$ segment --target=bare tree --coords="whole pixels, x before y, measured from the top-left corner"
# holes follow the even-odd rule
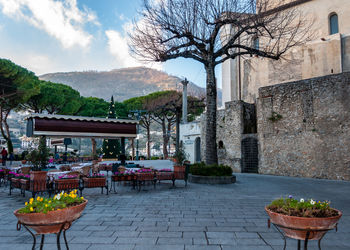
[[[290,48],[300,45],[308,39],[309,22],[295,7],[294,3],[299,1],[283,0],[278,1],[279,5],[275,8],[276,0],[162,0],[154,1],[144,0],[141,20],[134,23],[134,29],[130,34],[130,47],[134,55],[142,60],[162,62],[180,57],[193,59],[203,64],[207,73],[206,86],[206,104],[207,108],[206,131],[206,164],[217,163],[216,132],[217,87],[215,77],[215,67],[227,60],[244,55],[256,55],[277,60]],[[259,38],[260,43],[258,47],[252,42],[254,38]]]

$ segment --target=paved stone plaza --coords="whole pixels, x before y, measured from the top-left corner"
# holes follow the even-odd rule
[[[225,250],[229,249],[250,250],[283,249],[283,241],[277,230],[267,228],[267,217],[264,211],[264,206],[272,199],[291,194],[298,198],[328,199],[332,201],[332,206],[343,211],[343,216],[338,227],[338,232],[333,231],[328,233],[322,241],[322,249],[339,250],[350,249],[350,182],[267,176],[259,175],[237,174],[237,183],[229,185],[217,186],[190,184],[186,188],[183,181],[178,181],[175,189],[171,189],[171,183],[163,182],[154,191],[153,186],[147,186],[139,193],[128,186],[117,186],[118,194],[100,195],[100,189],[84,190],[84,195],[89,201],[83,216],[67,232],[70,249],[74,250],[83,249],[132,249],[137,250],[142,249],[163,250],[170,249],[195,250]],[[1,218],[0,231],[0,249],[31,249],[32,237],[22,228],[21,232],[16,231],[16,219],[13,214],[14,210],[22,206],[29,197],[29,192],[26,198],[21,197],[17,189],[12,196],[8,196],[8,190],[0,187],[0,214]],[[44,249],[56,249],[56,239],[53,235],[45,239],[46,243]],[[292,240],[287,240],[287,249],[297,249],[297,241]],[[316,249],[316,242],[310,242],[309,249]],[[65,249],[62,236],[62,249]]]

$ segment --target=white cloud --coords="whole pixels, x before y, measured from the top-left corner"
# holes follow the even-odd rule
[[[60,1],[50,0],[0,0],[0,6],[2,6],[2,11],[6,16],[24,20],[39,29],[46,31],[51,36],[59,40],[64,48],[69,48],[75,46],[88,47],[92,39],[92,35],[83,30],[83,26],[87,23],[92,23],[99,26],[96,15],[86,7],[82,10],[79,9],[77,5],[77,0],[64,0]]]
[[[128,22],[123,25],[123,31],[122,33],[115,30],[107,30],[105,33],[108,38],[108,45],[110,53],[114,56],[117,62],[119,67],[129,67],[144,66],[160,70],[164,69],[163,68],[163,64],[159,63],[151,63],[141,62],[132,57],[128,45],[128,38],[127,31],[132,30],[132,22]]]
[[[49,56],[43,54],[39,54],[31,52],[17,53],[12,52],[8,53],[4,52],[6,53],[2,53],[2,58],[6,58],[19,65],[26,68],[31,71],[32,71],[37,75],[44,74],[42,73],[52,72],[53,69],[57,68],[57,66]]]

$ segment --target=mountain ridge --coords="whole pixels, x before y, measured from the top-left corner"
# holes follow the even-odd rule
[[[182,79],[176,76],[170,75],[165,72],[145,67],[131,67],[129,68],[114,69],[109,71],[97,71],[93,70],[85,71],[60,72],[44,74],[38,77],[43,80],[66,84],[79,91],[81,95],[87,97],[92,96],[109,100],[112,94],[118,102],[134,97],[143,96],[157,91],[172,90],[182,91]],[[188,87],[188,93],[193,96],[200,97],[205,97],[205,89],[200,87],[194,83],[189,82]],[[221,92],[218,88],[218,103],[220,103],[221,97]]]

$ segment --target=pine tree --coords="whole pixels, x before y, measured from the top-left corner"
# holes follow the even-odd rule
[[[106,158],[117,158],[121,153],[121,148],[119,139],[104,139],[103,144],[103,157]],[[114,100],[112,95],[111,100],[108,115],[107,119],[108,118],[111,119],[116,119],[115,105]]]

